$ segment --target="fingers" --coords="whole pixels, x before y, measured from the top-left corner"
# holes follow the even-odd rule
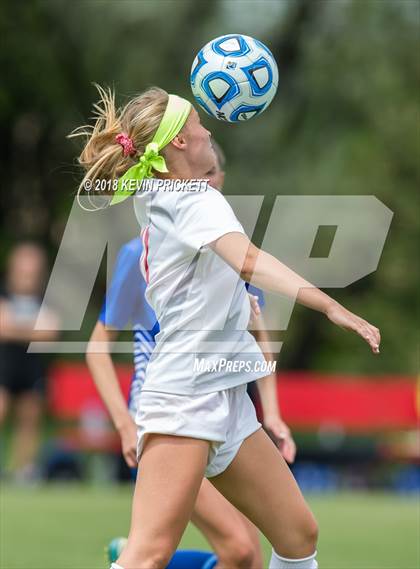
[[[291,438],[289,443],[290,451],[290,458],[289,462],[294,462],[296,454],[296,445],[293,439]]]
[[[137,452],[136,447],[133,447],[128,450],[124,452],[123,451],[124,458],[127,464],[130,468],[136,468],[137,466]]]
[[[255,310],[255,311],[258,316],[261,312],[260,306],[259,304],[258,297],[256,296],[254,296]]]
[[[252,311],[258,316],[261,312],[257,296],[249,294],[249,295],[251,306]]]
[[[286,423],[281,420],[269,421],[268,419],[264,424],[272,439],[275,443],[283,457],[288,463],[294,463],[296,452],[296,445],[294,441],[290,430]]]
[[[120,432],[122,451],[122,453],[127,464],[131,468],[137,468],[137,437],[136,426],[133,420],[130,420],[123,430]]]
[[[293,463],[295,459],[296,453],[296,446],[292,438],[290,437],[286,440],[282,441],[279,445],[279,449],[281,453],[285,460],[289,463]]]
[[[356,330],[363,339],[369,344],[371,348],[373,353],[377,354],[381,353],[379,349],[381,338],[379,329],[375,327],[364,321],[363,322],[359,329]]]
[[[379,348],[381,340],[380,332],[378,328],[370,324],[366,321],[352,313],[342,307],[333,307],[335,308],[327,313],[328,318],[335,324],[344,329],[351,330],[355,332],[365,340],[369,345],[374,354],[379,354],[380,352]]]
[[[294,462],[296,453],[296,445],[290,433],[291,432],[283,432],[276,435],[277,443],[278,448],[285,460],[289,463]]]
[[[370,337],[372,338],[375,344],[379,347],[380,341],[380,336],[379,329],[369,324],[367,324],[369,332]]]
[[[137,462],[135,458],[131,455],[126,455],[125,458],[127,465],[131,468],[136,468],[137,466]]]
[[[250,302],[251,314],[250,313],[249,326],[255,325],[257,317],[260,315],[261,311],[258,301],[258,297],[250,294],[249,292],[248,294]]]

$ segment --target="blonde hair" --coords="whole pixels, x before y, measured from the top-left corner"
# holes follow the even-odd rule
[[[82,126],[74,130],[68,137],[82,136],[87,139],[83,150],[78,159],[79,164],[83,167],[85,174],[78,188],[77,195],[80,205],[86,209],[80,202],[80,195],[85,187],[85,181],[90,180],[94,189],[96,180],[102,179],[109,180],[117,179],[136,163],[144,151],[145,147],[152,139],[160,123],[168,102],[168,93],[159,87],[151,87],[133,99],[121,109],[115,107],[115,92],[109,88],[105,89],[99,85],[95,84],[101,98],[94,106],[94,114],[95,124]],[[135,155],[124,155],[122,145],[116,141],[116,136],[122,132],[130,137],[134,143]]]

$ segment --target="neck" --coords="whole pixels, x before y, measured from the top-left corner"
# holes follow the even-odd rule
[[[204,179],[205,177],[206,171],[201,171],[199,168],[198,170],[194,168],[185,160],[184,156],[179,156],[179,154],[175,160],[171,159],[171,156],[166,156],[165,159],[167,167],[169,171],[168,173],[157,173],[156,176],[157,178],[168,179],[181,179],[185,180],[196,179]]]

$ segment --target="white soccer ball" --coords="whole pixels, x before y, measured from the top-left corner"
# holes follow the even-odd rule
[[[231,122],[246,121],[263,112],[270,104],[277,90],[278,84],[278,70],[274,57],[268,48],[260,41],[242,34],[229,34],[217,38],[207,43],[199,52],[195,58],[192,66],[190,80],[194,96],[199,105],[210,115],[220,120]]]

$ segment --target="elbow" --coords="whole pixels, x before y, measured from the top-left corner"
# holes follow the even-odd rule
[[[86,349],[85,360],[90,370],[94,366],[100,365],[103,360],[103,355],[109,355],[109,343],[112,339],[111,332],[105,330],[104,325],[100,322],[98,322],[95,327],[91,335]]]
[[[248,250],[241,268],[240,269],[240,276],[245,282],[250,282],[254,274],[255,270],[256,263],[259,251],[259,249],[252,245]]]
[[[51,342],[57,341],[59,338],[59,333],[58,329],[54,329],[56,330],[51,330],[46,333],[46,341]]]
[[[86,349],[85,356],[85,361],[89,369],[91,367],[92,353],[91,355],[90,346],[90,342],[89,342]]]
[[[91,369],[95,359],[94,347],[95,345],[93,337],[91,337],[86,348],[85,357],[85,361],[89,369]]]

